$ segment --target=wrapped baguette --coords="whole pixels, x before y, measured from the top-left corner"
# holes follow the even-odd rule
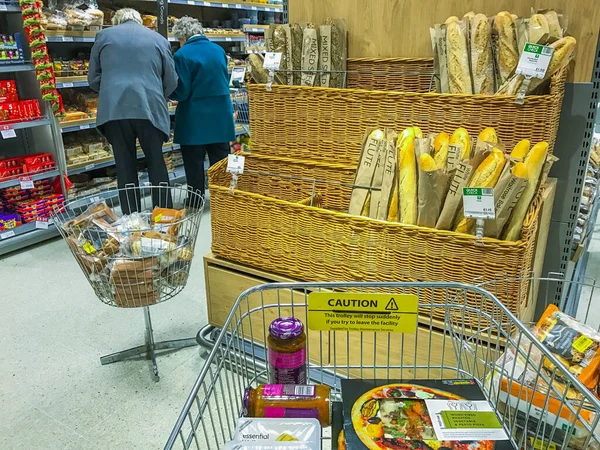
[[[503,238],[510,241],[517,241],[520,237],[522,228],[528,209],[538,190],[538,182],[545,163],[548,150],[548,145],[545,141],[535,145],[526,156],[524,162],[527,168],[528,176],[528,183],[514,209],[506,230]]]
[[[450,93],[469,94],[473,94],[471,75],[469,69],[469,57],[467,39],[464,23],[463,22],[451,20],[446,26],[446,45],[449,86]]]
[[[443,204],[445,199],[449,183],[449,177],[444,168],[440,169],[435,161],[430,155],[424,153],[419,156],[418,196],[418,214],[417,225],[425,227],[434,228],[438,219]]]
[[[399,157],[399,180],[398,184],[399,210],[399,222],[405,224],[413,225],[417,223],[417,171],[414,144],[414,134],[409,134],[403,139],[399,137],[399,145],[397,145],[397,149]]]
[[[548,24],[549,36],[554,39],[559,39],[563,37],[563,31],[559,21],[558,14],[554,10],[550,10],[544,13],[544,15]]]
[[[519,160],[523,160],[526,156],[528,153],[530,149],[530,141],[526,139],[523,139],[516,144],[512,151],[510,155],[513,159]]]
[[[268,81],[269,75],[267,70],[263,68],[264,62],[264,57],[260,54],[249,54],[248,58],[250,74],[254,82],[261,84],[266,84]]]
[[[437,168],[440,169],[445,169],[447,164],[448,154],[449,140],[449,136],[446,132],[442,132],[437,135],[433,141],[433,158]]]
[[[473,20],[473,19],[476,15],[474,11],[470,11],[464,14],[463,19],[467,19],[469,21]]]
[[[479,141],[488,142],[495,144],[499,143],[498,142],[498,137],[494,128],[490,127],[488,127],[483,130],[480,133],[478,137]]]
[[[292,51],[291,56],[293,72],[293,85],[301,85],[301,78],[302,56],[303,34],[303,29],[299,24],[295,23],[290,25],[291,41],[291,47]]]
[[[471,146],[470,137],[468,132],[465,128],[459,127],[453,133],[450,138],[449,145],[458,145],[462,146],[461,148],[460,159],[463,160],[469,159],[471,154]]]
[[[487,17],[483,14],[474,14],[470,21],[470,55],[471,69],[473,81],[473,94],[494,94],[493,67],[491,37],[491,28]]]
[[[378,161],[379,153],[379,148],[383,141],[385,136],[384,132],[380,130],[374,130],[367,133],[363,140],[363,145],[358,168],[357,169],[349,206],[349,214],[356,215],[362,215],[363,209],[367,200],[370,195],[371,191],[370,187],[372,183]]]
[[[539,43],[549,35],[549,27],[547,19],[544,14],[535,14],[530,17],[528,24],[528,28],[529,42],[534,43]]]
[[[395,181],[389,208],[387,220],[396,222],[399,221],[399,176],[397,176]],[[415,137],[415,132],[422,134],[419,127],[407,127],[397,139],[396,150],[397,159],[396,170],[400,171],[400,155],[399,150],[403,145],[407,139],[412,137],[413,141]]]
[[[505,161],[505,157],[503,152],[497,148],[494,148],[483,161],[475,171],[467,186],[471,188],[494,188],[504,167]],[[476,219],[466,218],[461,213],[457,219],[454,230],[463,233],[472,233],[472,229]]]
[[[517,66],[519,58],[517,43],[516,27],[512,16],[509,12],[504,11],[499,13],[495,16],[493,28],[495,33],[497,34],[496,65],[498,69],[498,85],[505,82]]]

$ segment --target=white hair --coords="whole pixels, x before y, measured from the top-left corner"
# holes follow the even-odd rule
[[[112,24],[116,26],[129,21],[133,21],[141,25],[142,23],[142,19],[140,13],[134,9],[130,8],[124,8],[116,11],[112,19]]]
[[[173,32],[174,36],[178,39],[182,39],[187,40],[193,36],[198,35],[204,35],[204,30],[201,23],[196,19],[188,16],[184,16],[178,20],[175,24],[173,28]]]

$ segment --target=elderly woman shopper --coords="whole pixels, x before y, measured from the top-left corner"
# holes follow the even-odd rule
[[[204,35],[203,28],[197,20],[190,17],[183,17],[174,25],[173,32],[182,47],[174,54],[175,67],[179,78],[177,88],[170,97],[179,102],[176,110],[174,142],[180,144],[188,186],[192,190],[198,190],[204,195],[204,162],[207,152],[211,165],[226,157],[230,152],[230,142],[235,139],[235,129],[232,105],[229,90],[229,79],[225,52],[220,46],[209,41]]]
[[[138,185],[136,138],[142,148],[148,168],[150,182],[154,185],[170,182],[161,147],[170,134],[170,121],[167,104],[167,98],[177,86],[177,77],[168,41],[159,34],[144,27],[139,12],[126,8],[116,12],[112,20],[114,26],[98,32],[91,54],[88,78],[89,86],[99,94],[96,126],[113,148],[119,189],[128,184]],[[121,194],[120,199],[124,214],[140,209],[140,201],[134,190],[130,190],[128,195]],[[170,206],[170,197],[159,198],[156,190],[153,194],[154,205]]]

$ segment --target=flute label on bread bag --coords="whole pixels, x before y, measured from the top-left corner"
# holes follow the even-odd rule
[[[515,72],[524,76],[543,79],[544,78],[553,53],[553,47],[536,44],[529,42],[525,44],[523,52],[522,52]]]

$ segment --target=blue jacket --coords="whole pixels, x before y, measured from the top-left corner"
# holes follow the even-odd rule
[[[175,67],[179,77],[178,86],[170,97],[179,102],[176,112],[174,142],[183,145],[198,145],[229,142],[235,140],[235,126],[233,116],[233,111],[229,89],[229,79],[225,52],[220,46],[210,41],[204,36],[197,36],[189,39],[174,55]]]

